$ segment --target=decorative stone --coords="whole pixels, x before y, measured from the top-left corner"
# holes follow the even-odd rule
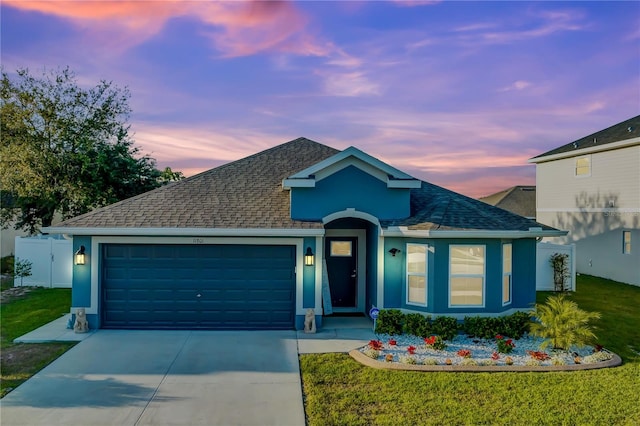
[[[75,333],[87,333],[89,329],[88,322],[86,316],[85,308],[78,308],[76,312],[74,328]]]
[[[310,308],[306,310],[304,325],[304,332],[307,333],[316,333],[315,314],[315,313],[314,309]]]

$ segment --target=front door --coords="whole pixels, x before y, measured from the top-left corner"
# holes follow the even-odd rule
[[[325,258],[327,263],[328,277],[333,308],[357,308],[357,302],[358,272],[357,238],[353,237],[327,237],[325,241]]]

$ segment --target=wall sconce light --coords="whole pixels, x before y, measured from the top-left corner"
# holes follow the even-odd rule
[[[84,265],[86,261],[85,246],[81,245],[75,254],[75,264],[78,265]]]
[[[313,266],[314,264],[314,254],[312,251],[311,247],[307,247],[306,252],[304,258],[304,262],[305,266]]]
[[[399,253],[402,251],[396,248],[391,248],[389,251],[394,258],[398,252]]]

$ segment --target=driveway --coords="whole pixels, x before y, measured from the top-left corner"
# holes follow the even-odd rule
[[[100,330],[73,348],[1,400],[0,422],[3,426],[16,425],[254,425],[305,425],[295,331],[138,331]]]

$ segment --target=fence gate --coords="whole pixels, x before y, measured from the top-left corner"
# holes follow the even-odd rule
[[[564,245],[541,242],[537,244],[536,267],[536,291],[555,291],[553,269],[550,262],[550,258],[554,253],[568,254],[569,270],[569,277],[565,285],[566,289],[570,291],[575,291],[576,264],[575,253],[576,248],[575,244],[568,245]]]
[[[32,264],[32,275],[21,279],[17,277],[14,280],[14,286],[40,286],[52,288],[72,288],[73,251],[72,246],[72,241],[68,240],[41,236],[42,237],[15,237],[15,260],[29,260]]]

